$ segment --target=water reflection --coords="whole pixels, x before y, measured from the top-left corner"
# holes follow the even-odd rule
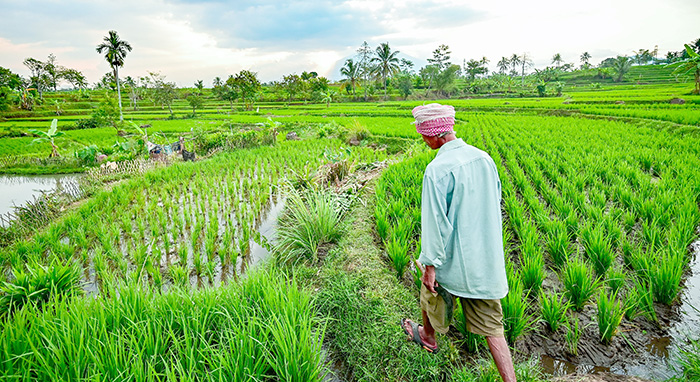
[[[76,182],[81,175],[75,174],[58,174],[56,175],[38,175],[28,176],[6,175],[0,175],[0,214],[5,214],[14,210],[13,206],[20,206],[40,195],[45,192],[50,192],[58,189],[62,189],[67,182]]]

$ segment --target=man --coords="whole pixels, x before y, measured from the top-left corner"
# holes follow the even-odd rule
[[[502,379],[507,382],[516,380],[509,348],[504,336],[500,300],[508,293],[502,240],[501,199],[501,186],[496,166],[488,154],[456,138],[453,130],[455,113],[454,108],[448,105],[431,104],[413,108],[416,130],[431,149],[440,149],[425,171],[422,188],[422,215],[421,252],[418,262],[425,266],[420,297],[423,325],[419,325],[407,319],[402,320],[402,326],[409,338],[431,352],[438,350],[434,332],[447,333],[455,298],[459,296],[469,332],[485,336]]]

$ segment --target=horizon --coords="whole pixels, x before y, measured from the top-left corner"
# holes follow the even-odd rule
[[[671,0],[664,2],[621,0],[614,1],[594,0],[582,7],[546,0],[525,4],[513,1],[498,4],[452,1],[409,1],[401,4],[355,0],[340,3],[292,1],[237,2],[232,4],[217,0],[192,0],[126,1],[116,5],[105,1],[60,3],[49,1],[33,1],[22,3],[0,0],[6,21],[0,27],[0,65],[26,78],[30,72],[21,62],[30,57],[43,61],[53,52],[58,64],[81,71],[92,86],[111,68],[95,49],[109,30],[114,30],[133,47],[120,70],[120,78],[146,76],[149,72],[159,72],[179,87],[191,87],[197,79],[210,88],[214,77],[225,78],[244,69],[256,72],[261,82],[278,81],[282,75],[314,71],[334,82],[341,78],[339,71],[346,59],[353,57],[364,40],[373,49],[384,41],[400,56],[414,62],[414,70],[418,71],[440,44],[447,44],[451,51],[451,62],[461,66],[463,60],[488,58],[491,72],[502,57],[526,53],[534,62],[533,68],[549,67],[553,55],[560,53],[565,62],[578,66],[582,52],[590,52],[594,65],[606,58],[621,55],[633,56],[633,50],[658,48],[660,58],[670,51],[681,51],[684,45],[700,37],[693,27],[700,14],[700,3],[689,0]],[[27,29],[27,19],[45,27]]]

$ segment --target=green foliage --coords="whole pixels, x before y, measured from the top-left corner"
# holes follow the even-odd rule
[[[582,260],[577,258],[572,258],[562,272],[560,276],[561,281],[564,286],[566,295],[574,310],[579,311],[585,306],[598,288],[599,283],[599,279],[595,278],[586,263]]]
[[[342,212],[339,208],[335,195],[329,191],[309,189],[308,190],[292,192],[287,201],[287,209],[285,214],[279,219],[277,235],[277,247],[276,251],[283,261],[297,262],[303,259],[316,261],[321,246],[337,242],[346,228],[341,224]]]
[[[597,320],[601,342],[607,344],[611,342],[612,338],[616,333],[617,329],[621,322],[625,312],[620,302],[616,301],[617,297],[615,293],[609,296],[605,291],[601,291],[598,300],[598,311]]]
[[[552,332],[556,332],[562,324],[566,322],[566,314],[570,305],[568,302],[564,301],[564,296],[554,292],[547,294],[541,291],[539,300],[540,304],[540,310],[542,318]]]
[[[91,146],[86,146],[82,149],[75,152],[75,156],[79,161],[82,165],[87,166],[94,165],[97,161],[97,155],[99,155],[99,151],[98,147],[94,145],[89,145]]]
[[[503,313],[503,324],[506,338],[511,345],[521,336],[531,329],[531,316],[527,314],[528,304],[527,296],[523,292],[523,286],[518,276],[509,279],[509,293],[501,300]]]
[[[46,266],[36,263],[27,264],[24,268],[13,268],[13,281],[3,281],[0,285],[0,317],[4,317],[23,308],[26,304],[34,304],[38,307],[49,301],[52,297],[63,296],[72,296],[80,293],[80,287],[78,283],[80,276],[80,269],[70,263],[62,264],[58,261],[54,261]]]

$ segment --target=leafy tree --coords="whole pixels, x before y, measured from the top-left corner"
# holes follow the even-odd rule
[[[153,94],[152,94],[154,101],[163,107],[167,106],[171,117],[173,116],[172,103],[177,97],[176,87],[175,83],[165,81],[165,76],[159,74],[159,73],[149,72],[153,86]],[[121,102],[120,104],[120,119],[121,117]]]
[[[40,61],[33,58],[28,58],[23,61],[23,64],[29,68],[31,74],[30,77],[30,86],[35,87],[39,94],[39,98],[43,100],[43,91],[46,77],[43,62]]]
[[[64,135],[64,132],[58,131],[57,128],[57,119],[53,119],[51,123],[50,127],[46,132],[35,129],[30,129],[29,131],[34,134],[39,135],[39,137],[34,139],[31,144],[47,142],[52,146],[52,151],[48,158],[59,157],[58,148],[55,143],[54,139],[63,135]]]
[[[676,74],[682,74],[686,75],[693,72],[695,83],[695,88],[693,92],[695,94],[700,94],[700,54],[694,50],[692,46],[688,44],[685,44],[685,48],[688,56],[688,58],[682,61],[681,61],[671,65],[676,67],[673,73]],[[700,44],[700,38],[695,42]]]
[[[283,76],[283,79],[281,83],[281,87],[287,94],[288,98],[288,102],[291,102],[295,95],[303,91],[304,87],[304,82],[299,75],[293,74]]]
[[[448,46],[442,43],[438,48],[433,51],[433,57],[427,59],[428,62],[437,66],[440,71],[447,69],[451,65],[450,60],[451,51],[450,51]]]
[[[527,54],[528,53],[524,53],[521,57],[520,55],[519,63],[521,68],[521,86],[524,87],[524,83],[525,73],[526,69],[533,66],[533,62]]]
[[[633,51],[635,54],[633,58],[634,63],[639,64],[637,65],[642,65],[646,64],[653,59],[653,56],[651,52],[647,49],[640,49],[637,51]]]
[[[521,63],[522,57],[516,54],[514,54],[510,57],[509,61],[511,66],[511,72],[513,75],[517,75]]]
[[[587,52],[585,52],[581,54],[580,59],[581,65],[581,69],[587,69],[591,67],[590,63],[591,55]]]
[[[48,86],[53,88],[54,92],[57,91],[57,87],[60,80],[63,76],[63,71],[67,69],[60,66],[56,63],[56,59],[55,55],[51,53],[48,57],[46,62],[43,63],[44,71],[46,75],[48,82]]]
[[[82,89],[87,87],[87,82],[86,78],[83,73],[75,69],[65,69],[62,73],[62,78],[69,82],[73,87],[75,89]]]
[[[440,74],[439,68],[435,65],[427,65],[419,70],[419,75],[424,83],[427,83],[426,90],[426,94],[429,92],[436,78]]]
[[[96,121],[99,126],[104,126],[108,125],[113,127],[118,130],[118,126],[117,119],[119,115],[118,103],[114,97],[107,94],[100,102],[97,108],[93,111],[92,118]]]
[[[0,110],[8,110],[11,104],[11,99],[10,97],[13,93],[13,91],[21,89],[23,85],[23,82],[21,77],[10,70],[2,67],[0,67]]]
[[[401,72],[407,74],[413,74],[413,71],[414,63],[408,59],[402,58],[400,61],[399,65],[400,69]]]
[[[487,66],[489,61],[485,56],[480,60],[474,60],[472,59],[465,63],[464,68],[465,73],[467,77],[470,82],[475,80],[479,76],[486,75],[488,72],[488,68]]]
[[[447,95],[454,90],[454,85],[455,81],[459,75],[461,69],[459,65],[453,64],[444,70],[439,73],[435,78],[435,88],[437,92],[442,94]]]
[[[621,82],[624,76],[631,68],[632,62],[629,57],[625,56],[617,56],[613,64],[612,68],[616,74],[615,82]]]
[[[261,89],[261,84],[257,77],[257,73],[246,70],[243,70],[238,73],[234,79],[234,81],[239,93],[245,104],[247,110],[251,110],[258,95]]]
[[[368,85],[369,77],[372,72],[372,51],[368,43],[365,40],[357,51],[358,57],[358,67],[359,73],[362,79],[362,85],[364,92],[364,100],[367,101]]]
[[[109,63],[113,70],[117,86],[119,109],[119,113],[120,123],[123,119],[120,86],[119,81],[118,68],[123,66],[125,57],[132,49],[131,45],[126,41],[120,39],[116,31],[112,30],[108,32],[108,36],[105,36],[102,43],[96,47],[97,53],[102,54],[104,51],[104,56],[107,62]]]
[[[344,66],[340,70],[341,75],[345,77],[344,82],[348,84],[351,87],[353,96],[356,94],[355,91],[356,85],[361,75],[361,70],[359,65],[355,63],[353,59],[347,59]]]
[[[398,72],[399,68],[399,59],[396,57],[399,51],[392,51],[388,43],[381,43],[375,50],[375,55],[370,61],[375,64],[375,72],[381,76],[384,87],[384,97],[387,98],[387,78],[392,75]]]
[[[193,110],[193,116],[196,116],[196,109],[202,107],[204,103],[204,99],[202,95],[198,93],[194,93],[196,94],[190,94],[190,95],[186,97],[186,99],[188,103]]]
[[[401,95],[406,99],[412,93],[413,83],[411,74],[406,73],[402,72],[397,79],[397,87]]]
[[[216,97],[224,101],[228,101],[230,104],[231,110],[233,110],[233,104],[239,97],[238,89],[237,89],[234,76],[230,74],[228,78],[225,82],[222,82],[220,78],[216,76],[214,83],[213,92]]]

